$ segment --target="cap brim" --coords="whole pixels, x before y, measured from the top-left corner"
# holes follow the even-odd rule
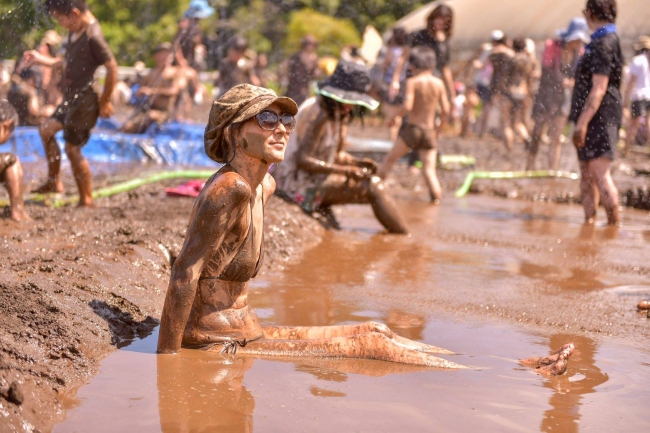
[[[232,123],[239,123],[250,119],[275,103],[280,106],[282,113],[296,115],[298,111],[298,106],[293,99],[286,97],[268,97],[260,100],[244,110],[232,120]]]
[[[317,84],[315,87],[316,93],[342,103],[362,106],[370,110],[375,110],[380,104],[379,102],[372,98],[367,94],[353,91],[345,91],[329,85],[324,85],[320,88]]]

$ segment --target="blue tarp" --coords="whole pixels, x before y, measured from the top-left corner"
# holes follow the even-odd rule
[[[83,154],[89,161],[107,163],[126,163],[130,162],[151,163],[162,165],[174,165],[214,167],[218,165],[205,155],[203,141],[204,125],[175,122],[160,126],[154,123],[145,134],[126,134],[115,131],[116,123],[110,120],[100,120],[87,145],[83,149]],[[0,147],[0,151],[8,151],[14,153],[24,162],[33,162],[45,159],[43,146],[36,127],[17,127],[6,145]],[[55,136],[62,151],[62,156],[65,160],[63,133],[60,132]]]

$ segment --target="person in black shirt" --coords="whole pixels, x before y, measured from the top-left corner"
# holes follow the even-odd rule
[[[449,40],[452,34],[453,28],[453,11],[449,6],[442,4],[434,9],[427,18],[427,24],[426,28],[410,35],[410,48],[421,46],[430,48],[436,53],[436,65],[434,73],[442,79],[445,85],[450,100],[455,99],[456,95],[452,73],[449,67],[450,59],[450,49]],[[400,87],[400,78],[406,67],[407,61],[410,55],[410,49],[406,49],[402,54],[401,58],[397,64],[393,76],[393,80],[389,93],[389,98],[392,99],[397,95]]]
[[[610,164],[614,157],[614,149],[618,140],[618,133],[622,120],[622,102],[620,90],[623,60],[615,23],[617,9],[616,0],[588,0],[584,13],[589,26],[594,32],[576,71],[575,84],[569,121],[575,122],[573,142],[577,150],[581,171],[581,190],[586,222],[590,223],[594,222],[598,205],[601,198],[607,214],[609,224],[614,225],[619,223],[618,202],[618,191],[610,174]]]

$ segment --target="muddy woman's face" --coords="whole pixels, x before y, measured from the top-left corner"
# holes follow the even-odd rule
[[[284,159],[284,155],[289,136],[289,132],[280,121],[274,130],[266,130],[261,128],[256,118],[252,118],[244,123],[239,130],[239,134],[237,142],[238,150],[253,158],[259,159],[263,162],[269,164],[282,162]],[[278,105],[274,104],[267,109],[281,115],[281,109]]]

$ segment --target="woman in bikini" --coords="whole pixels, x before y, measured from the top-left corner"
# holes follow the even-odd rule
[[[279,97],[271,90],[244,84],[233,88],[213,103],[205,135],[205,149],[208,156],[225,165],[209,179],[193,207],[184,245],[172,268],[171,279],[162,314],[158,348],[158,353],[177,353],[181,347],[209,349],[227,353],[239,351],[251,354],[287,356],[307,356],[374,359],[441,368],[463,368],[458,364],[433,356],[429,353],[452,353],[443,349],[399,337],[384,325],[370,322],[356,325],[304,327],[261,326],[254,311],[248,307],[248,281],[259,272],[263,258],[263,218],[264,206],[275,190],[275,181],[268,173],[270,164],[282,162],[289,135],[295,128],[296,103],[289,98]]]

